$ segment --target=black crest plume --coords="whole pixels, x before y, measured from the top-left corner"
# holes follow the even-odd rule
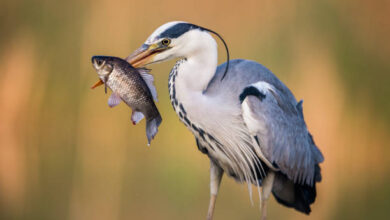
[[[230,56],[228,47],[225,41],[222,37],[221,35],[214,31],[210,29],[199,26],[198,27],[202,30],[204,30],[214,34],[215,35],[222,41],[225,47],[227,54],[227,63],[224,74],[223,75],[221,79],[221,81],[223,80],[227,73],[229,68]],[[196,24],[195,26],[197,26]]]

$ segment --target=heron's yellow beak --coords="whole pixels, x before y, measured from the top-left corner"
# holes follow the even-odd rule
[[[104,83],[100,78],[99,81],[94,84],[91,88],[92,89],[93,89],[99,86],[104,84]]]
[[[143,44],[141,47],[136,50],[125,59],[135,68],[138,68],[143,67],[148,64],[152,62],[153,62],[153,58],[157,53],[162,51],[158,44],[150,44],[152,45]]]

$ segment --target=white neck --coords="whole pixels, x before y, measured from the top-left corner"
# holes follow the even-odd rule
[[[181,64],[178,70],[178,83],[182,83],[187,89],[193,92],[203,92],[207,87],[210,81],[214,75],[216,71],[217,65],[217,45],[215,41],[208,32],[198,32],[196,38],[192,41],[191,45],[186,45],[191,49],[191,53],[182,55],[188,60]]]
[[[206,127],[206,123],[213,120],[207,120],[208,116],[212,116],[212,114],[206,106],[215,109],[213,106],[218,104],[218,102],[203,93],[216,71],[217,65],[217,45],[214,39],[206,32],[200,32],[192,33],[191,40],[187,42],[186,48],[181,48],[184,52],[178,56],[187,59],[177,67],[177,73],[174,84],[177,100],[183,105],[187,112],[187,117],[191,120],[196,121],[199,126]],[[180,109],[176,109],[177,112]]]

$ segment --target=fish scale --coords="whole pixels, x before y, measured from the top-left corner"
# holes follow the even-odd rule
[[[150,95],[146,95],[146,96],[139,93],[130,92],[133,90],[140,91],[142,91],[145,87],[139,85],[142,83],[138,82],[138,83],[127,74],[120,71],[113,71],[108,78],[107,84],[109,88],[113,91],[117,93],[122,97],[123,97],[123,101],[127,104],[131,106],[137,106],[143,103],[151,101],[151,97]]]

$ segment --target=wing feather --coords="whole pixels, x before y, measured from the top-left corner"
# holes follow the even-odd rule
[[[252,136],[256,136],[259,141],[259,147],[261,152],[271,164],[275,164],[278,168],[292,180],[297,183],[305,183],[309,185],[313,185],[315,178],[315,165],[323,161],[323,156],[316,146],[307,128],[303,118],[302,109],[302,101],[296,105],[290,101],[285,95],[270,84],[264,81],[260,81],[245,88],[243,94],[249,89],[255,88],[262,95],[256,95],[256,92],[249,93],[244,97],[240,96],[242,103],[242,113],[244,121],[248,129]]]

